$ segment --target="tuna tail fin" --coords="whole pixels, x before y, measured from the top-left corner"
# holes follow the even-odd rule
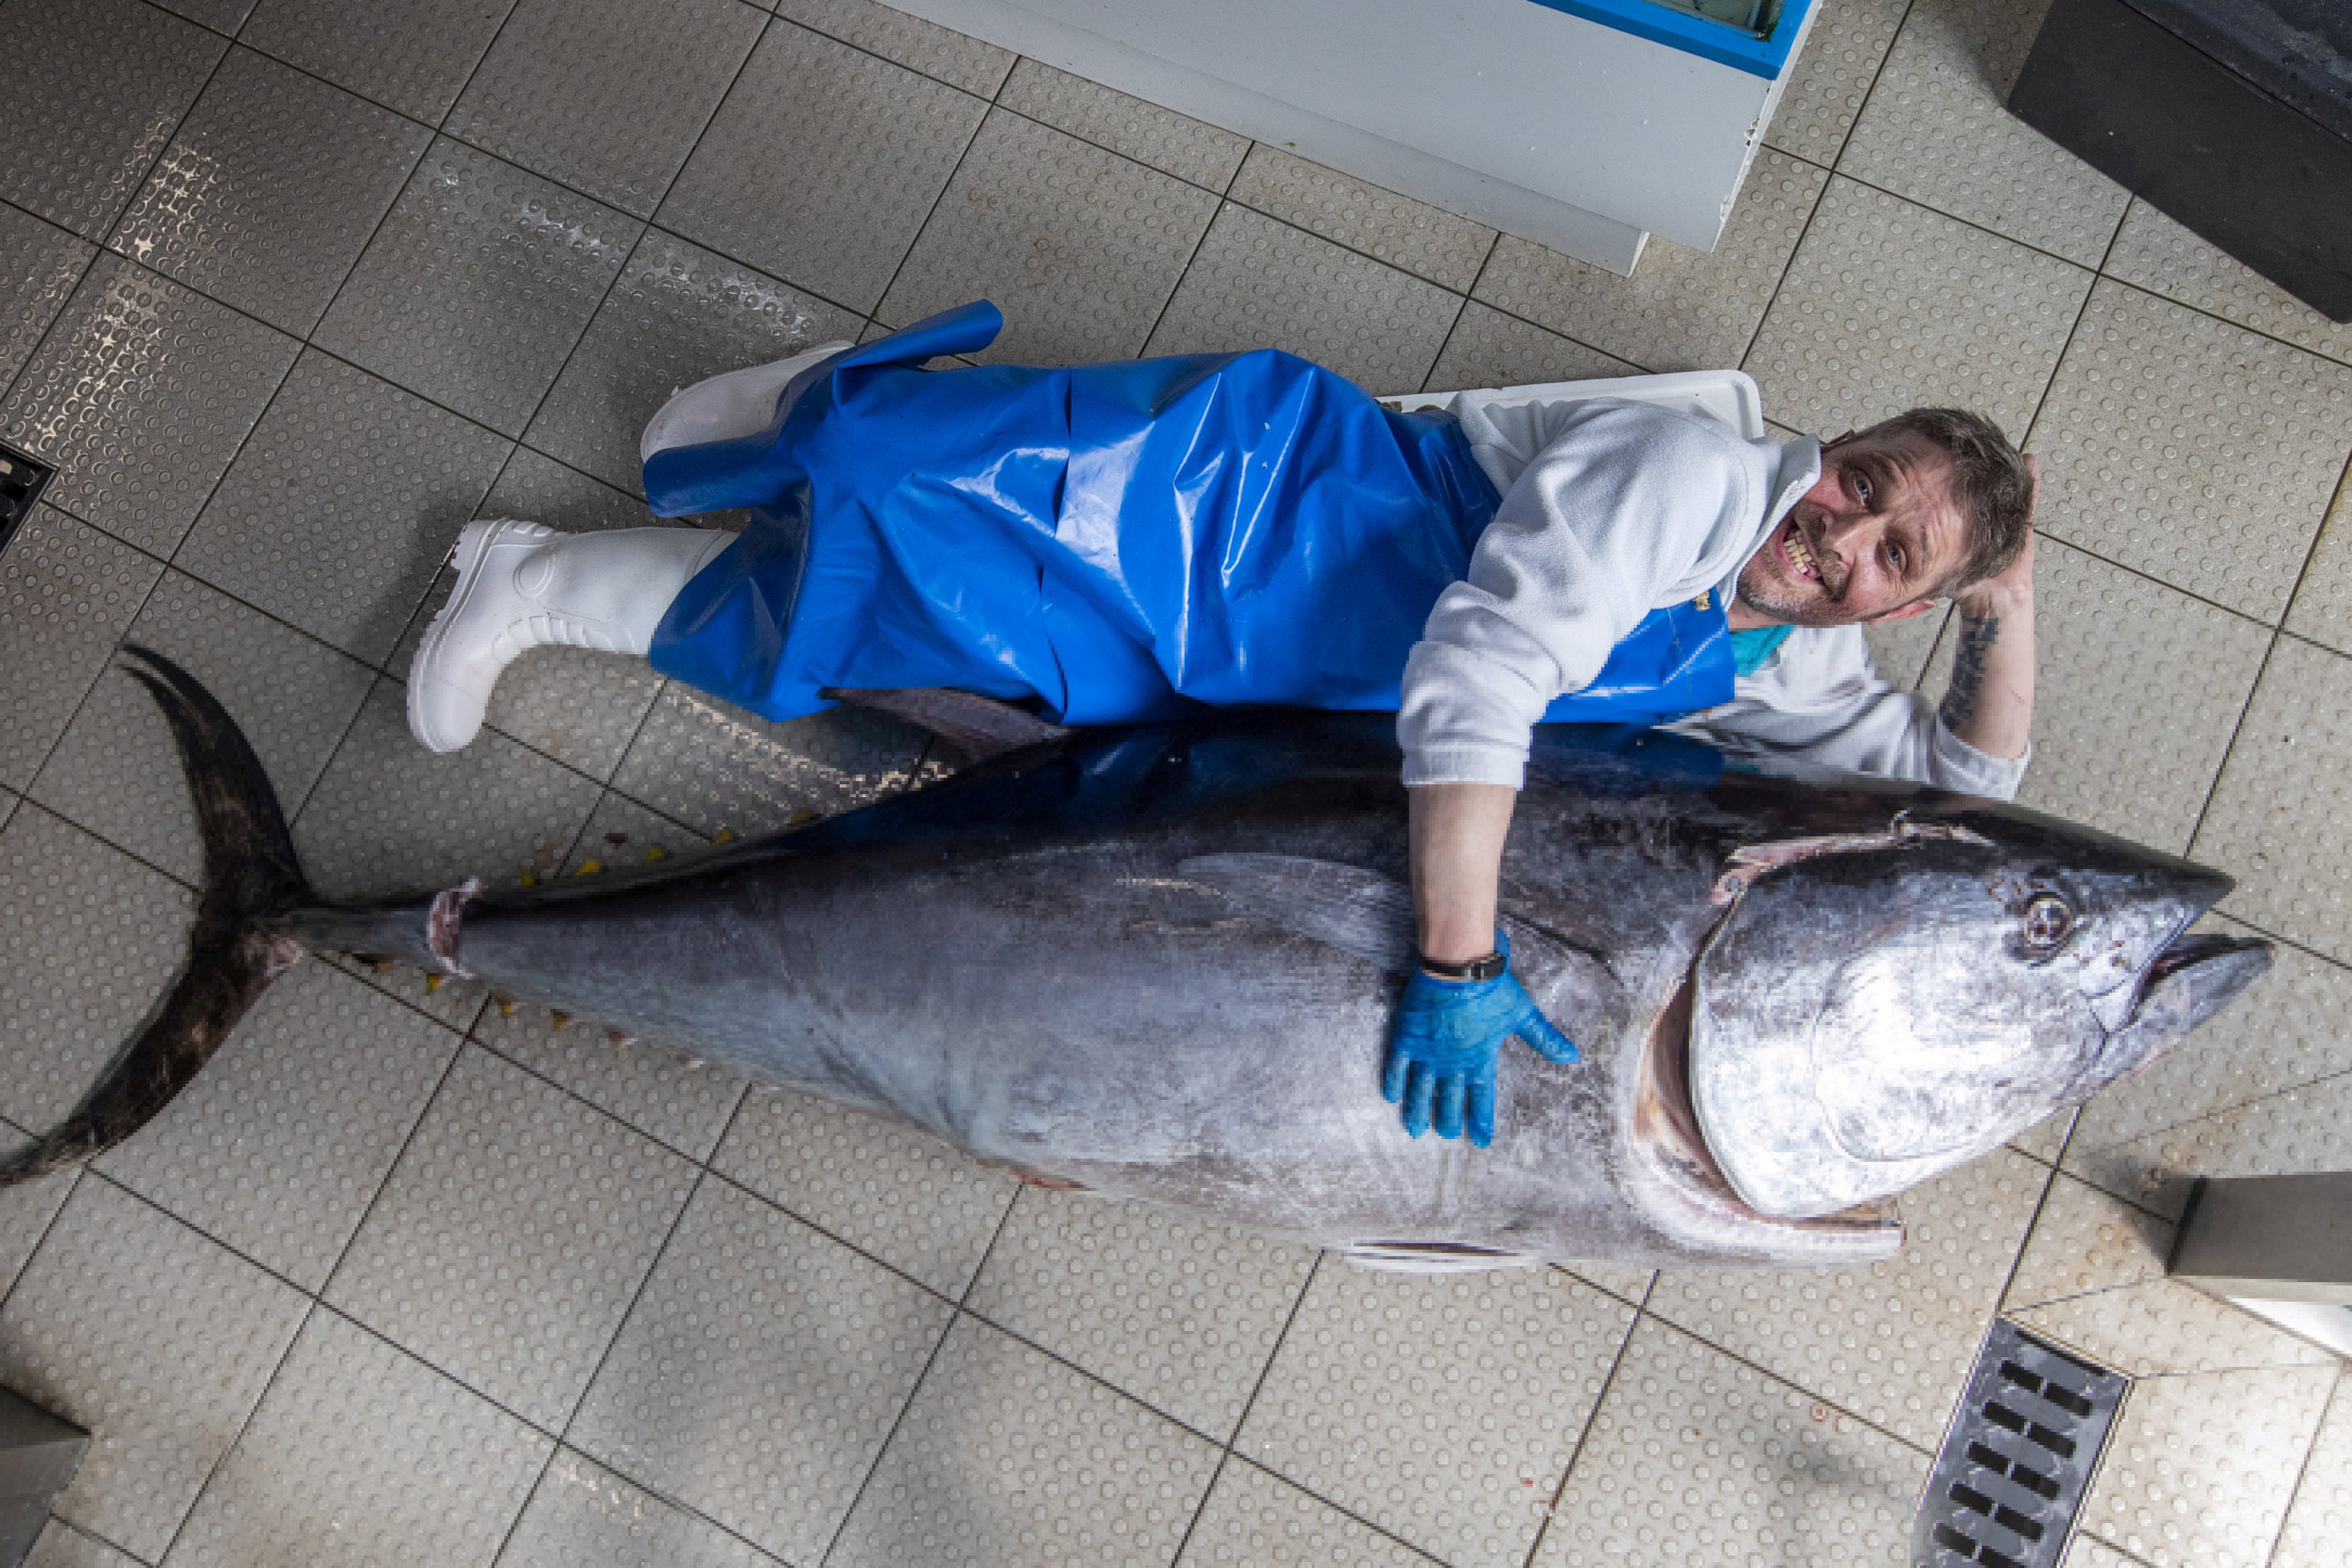
[[[0,1186],[15,1185],[94,1157],[126,1139],[155,1116],[195,1076],[268,984],[302,954],[304,949],[275,923],[284,914],[311,899],[272,787],[248,742],[216,700],[186,671],[150,649],[125,647],[143,667],[128,671],[155,696],[180,750],[200,826],[205,877],[184,970],[167,998],[66,1121],[0,1165]]]

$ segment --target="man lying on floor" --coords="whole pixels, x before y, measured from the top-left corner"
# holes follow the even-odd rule
[[[1773,771],[1873,773],[2006,800],[2023,775],[2032,705],[2032,465],[1988,419],[1957,410],[1918,409],[1834,440],[1752,441],[1705,416],[1617,397],[1400,415],[1336,374],[1275,350],[1055,369],[922,363],[984,350],[1003,323],[978,302],[854,350],[842,343],[690,387],[656,416],[644,438],[647,500],[664,517],[751,507],[740,535],[680,527],[566,535],[521,521],[474,522],[457,544],[457,585],[417,649],[407,689],[412,731],[436,752],[462,747],[478,731],[498,673],[524,648],[556,643],[649,658],[660,671],[778,721],[818,710],[823,689],[950,687],[1042,703],[1067,724],[1133,722],[1209,704],[1274,703],[1397,711],[1421,961],[1398,1009],[1387,1084],[1410,1129],[1487,1142],[1495,1057],[1514,1034],[1557,1060],[1574,1054],[1513,979],[1496,915],[1498,866],[1534,724],[1547,719],[1670,722]],[[1960,610],[1958,657],[1939,706],[1874,674],[1861,626],[1925,614],[1942,596]]]

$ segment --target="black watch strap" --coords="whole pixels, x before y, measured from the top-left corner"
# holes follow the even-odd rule
[[[1416,962],[1421,968],[1434,975],[1450,980],[1481,982],[1494,979],[1505,973],[1508,962],[1500,952],[1491,952],[1485,955],[1466,961],[1441,961],[1416,953]]]

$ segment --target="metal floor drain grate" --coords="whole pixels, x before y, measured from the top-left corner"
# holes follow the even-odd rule
[[[1932,1470],[1914,1530],[1912,1558],[1915,1567],[2056,1568],[2129,1380],[2072,1356],[2025,1333],[2005,1319],[1996,1319],[1972,1373],[1961,1406]]]
[[[5,549],[14,534],[31,513],[32,507],[53,475],[54,468],[11,446],[0,442],[0,549]]]

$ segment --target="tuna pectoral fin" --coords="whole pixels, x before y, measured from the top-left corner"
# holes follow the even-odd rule
[[[1197,857],[1179,863],[1180,877],[1215,889],[1246,913],[1339,949],[1396,974],[1409,973],[1413,965],[1416,932],[1411,888],[1393,878],[1345,864],[1283,855],[1239,853]],[[1511,940],[1514,969],[1528,991],[1541,997],[1570,983],[1587,988],[1613,984],[1601,962],[1507,911],[1501,918]]]
[[[993,699],[951,689],[825,689],[820,695],[846,704],[888,713],[925,728],[965,752],[975,763],[1002,753],[1061,739],[1073,731]]]
[[[302,949],[270,922],[310,897],[278,806],[260,763],[221,706],[184,669],[145,649],[125,651],[147,666],[130,672],[153,693],[172,729],[185,767],[205,849],[205,882],[184,972],[161,1007],[66,1121],[0,1165],[0,1186],[16,1184],[94,1156],[123,1141],[158,1113],[198,1071],[269,983],[301,954]]]

